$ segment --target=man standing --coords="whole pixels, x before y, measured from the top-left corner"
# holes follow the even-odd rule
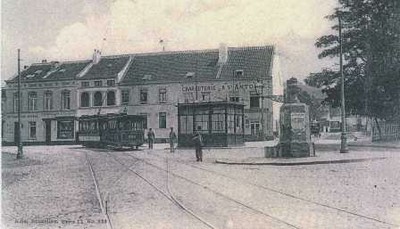
[[[153,149],[154,140],[155,138],[155,134],[153,130],[151,129],[153,128],[149,128],[149,130],[147,134],[149,146],[149,149]]]
[[[173,129],[173,127],[170,128],[169,138],[170,148],[170,152],[173,153],[175,151],[174,144],[177,138],[177,137]]]
[[[193,138],[192,139],[194,143],[196,154],[196,161],[202,161],[202,151],[203,141],[202,137],[200,133],[201,127],[198,127],[194,134]]]

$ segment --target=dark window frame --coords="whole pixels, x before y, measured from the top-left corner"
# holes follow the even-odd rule
[[[164,129],[167,128],[167,113],[165,112],[159,112],[159,127],[160,129]]]
[[[106,95],[107,97],[106,101],[107,106],[115,106],[116,104],[116,98],[115,91],[108,91]],[[112,94],[112,98],[111,96]]]
[[[108,85],[106,86],[113,87],[115,86],[115,80],[113,79],[109,80],[108,79],[106,84]]]
[[[121,104],[125,105],[128,104],[129,104],[130,100],[130,90],[128,89],[124,89],[122,90],[121,91]]]
[[[82,92],[80,98],[80,107],[90,107],[90,94],[87,92]],[[87,97],[85,98],[82,96],[86,95]],[[84,100],[85,99],[87,100]]]
[[[148,102],[148,90],[144,88],[143,88],[141,89],[140,90],[140,95],[139,93],[140,98],[138,99],[140,99],[140,103],[143,104],[147,104]]]
[[[99,107],[103,106],[103,93],[99,91],[96,91],[93,95],[93,106],[95,107]],[[96,96],[98,95],[102,95],[101,96],[99,101],[99,97]]]

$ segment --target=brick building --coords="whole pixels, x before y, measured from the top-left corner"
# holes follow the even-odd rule
[[[244,133],[247,140],[256,140],[262,138],[272,138],[279,115],[279,105],[266,97],[270,95],[282,95],[283,89],[278,54],[273,46],[246,47],[228,47],[221,45],[219,49],[133,54],[102,57],[100,52],[95,50],[92,60],[32,64],[21,72],[22,110],[22,138],[24,142],[34,144],[58,144],[75,142],[77,127],[77,117],[84,115],[115,113],[126,111],[130,114],[147,116],[146,128],[154,128],[158,142],[168,138],[169,126],[178,129],[177,103],[197,103],[217,101],[231,101],[245,104]],[[3,133],[2,138],[3,143],[15,143],[15,132],[17,117],[16,103],[17,99],[17,76],[5,82],[6,86],[2,88],[2,103],[6,105],[2,110]]]

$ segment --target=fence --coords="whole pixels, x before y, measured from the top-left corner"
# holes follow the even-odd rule
[[[380,133],[377,125],[376,122],[373,122],[372,129],[372,141],[393,141],[400,140],[400,121],[395,122],[383,121],[378,121],[381,133]]]

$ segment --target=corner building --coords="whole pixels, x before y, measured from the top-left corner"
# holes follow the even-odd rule
[[[35,112],[25,109],[27,114],[22,116],[22,123],[30,123],[28,116],[35,114],[37,124],[41,130],[36,129],[36,138],[29,138],[26,129],[22,129],[22,137],[24,142],[53,144],[63,142],[55,133],[59,132],[57,121],[67,118],[74,117],[73,136],[77,130],[76,118],[85,115],[125,112],[132,114],[145,116],[147,120],[146,129],[150,128],[154,129],[157,142],[163,142],[167,140],[170,126],[178,131],[178,103],[201,103],[227,101],[240,103],[244,104],[244,135],[246,140],[273,139],[278,121],[280,104],[269,99],[273,95],[283,95],[282,77],[279,64],[279,58],[273,46],[244,47],[228,47],[221,45],[219,49],[133,54],[102,57],[99,51],[94,52],[92,60],[71,62],[74,71],[64,70],[65,82],[55,75],[45,78],[41,75],[29,78],[25,76],[39,68],[50,75],[60,71],[60,67],[68,63],[59,63],[57,68],[54,63],[34,64],[23,71],[21,75],[22,85],[32,86],[29,90],[38,91],[37,100],[46,101],[44,91],[51,91],[54,95],[61,96],[60,91],[70,87],[70,109],[66,110],[58,107],[52,112],[45,110],[45,104],[38,104]],[[16,119],[16,112],[11,109],[13,102],[9,100],[16,91],[17,78],[12,78],[7,84],[2,93],[6,95],[6,102],[7,106],[3,111],[3,124],[7,126],[2,141],[11,143],[15,141],[14,130],[12,126]],[[51,141],[45,139],[49,134],[46,128],[46,118],[50,118],[52,122]],[[30,99],[23,88],[22,99],[24,105]],[[60,87],[47,87],[42,81],[48,81]],[[34,83],[43,85],[36,90],[33,86]],[[68,81],[69,86],[64,88]]]

